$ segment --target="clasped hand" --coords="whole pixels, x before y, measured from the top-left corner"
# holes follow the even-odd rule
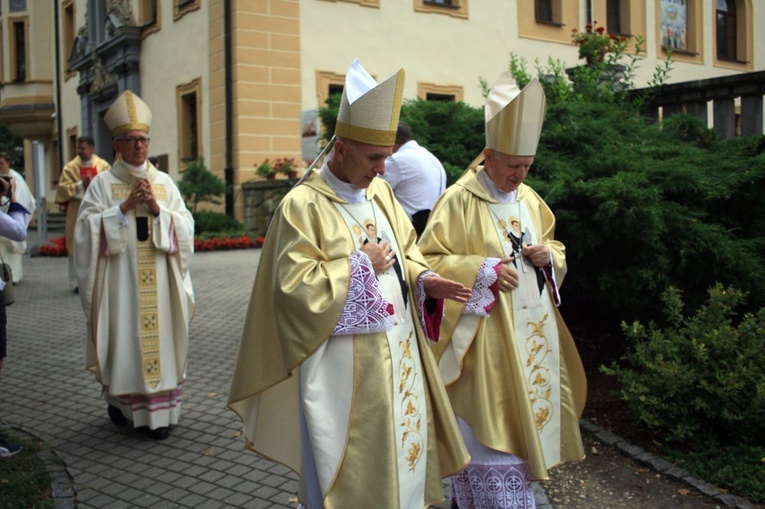
[[[151,185],[147,179],[141,179],[136,184],[127,198],[120,207],[123,213],[134,209],[140,204],[146,204],[149,208],[154,216],[158,215],[160,211],[159,206],[155,199]]]

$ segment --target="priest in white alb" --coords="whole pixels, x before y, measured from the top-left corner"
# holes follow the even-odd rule
[[[319,170],[311,170],[282,200],[267,233],[248,310],[228,403],[243,421],[247,447],[294,470],[300,475],[299,502],[306,509],[379,507],[389,509],[423,509],[444,500],[441,478],[461,471],[468,459],[431,352],[427,348],[427,341],[436,341],[445,298],[464,302],[470,297],[470,289],[432,273],[416,246],[414,229],[388,184],[377,177],[385,171],[385,160],[392,152],[398,122],[404,74],[402,69],[379,84],[355,60],[348,70],[331,153]]]
[[[121,157],[110,170],[96,175],[84,194],[75,228],[75,261],[81,298],[88,325],[86,366],[102,385],[109,416],[116,425],[125,425],[128,421],[154,439],[168,438],[170,426],[178,424],[188,356],[189,325],[194,312],[194,297],[189,271],[193,250],[194,222],[176,185],[167,174],[160,172],[147,161],[151,112],[146,104],[132,92],[126,90],[114,103],[103,117],[114,138],[113,147]]]
[[[491,89],[485,107],[486,149],[436,204],[418,246],[434,270],[473,289],[472,296],[468,303],[448,302],[440,340],[433,348],[472,461],[466,470],[452,479],[452,497],[460,509],[534,509],[535,503],[530,481],[548,479],[548,469],[558,464],[585,458],[578,424],[586,398],[586,380],[576,346],[558,310],[560,300],[558,289],[566,273],[565,247],[554,238],[555,218],[545,201],[524,182],[535,157],[546,107],[544,89],[535,77],[522,91],[509,74],[502,74]]]

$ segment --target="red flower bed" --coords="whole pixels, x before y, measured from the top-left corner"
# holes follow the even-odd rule
[[[194,239],[194,248],[196,252],[221,250],[244,249],[261,248],[265,240],[263,237],[254,237],[243,236],[236,238],[216,238],[205,240]],[[65,237],[62,236],[51,240],[46,244],[39,247],[38,251],[41,256],[67,256],[67,252],[65,244]]]
[[[262,247],[265,239],[262,237],[258,237],[254,238],[246,236],[242,236],[237,238],[216,238],[204,240],[195,239],[194,244],[195,252],[208,251],[257,248]]]
[[[41,256],[62,256],[64,257],[68,255],[65,242],[65,238],[66,237],[62,236],[51,240],[46,244],[39,247],[38,251]]]

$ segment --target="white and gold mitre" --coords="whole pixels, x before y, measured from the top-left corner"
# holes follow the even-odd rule
[[[368,144],[380,146],[394,146],[399,118],[404,78],[403,68],[386,80],[379,84],[367,72],[356,58],[351,64],[347,72],[335,132],[336,136]]]
[[[147,104],[136,95],[128,90],[118,97],[108,110],[104,116],[104,120],[114,137],[116,137],[126,132],[134,130],[139,130],[148,133],[150,129],[152,118],[152,114]]]
[[[519,156],[535,156],[546,111],[546,97],[542,86],[538,79],[534,78],[521,90],[509,73],[503,72],[493,85],[488,95],[485,108],[486,138],[486,147],[504,154]]]

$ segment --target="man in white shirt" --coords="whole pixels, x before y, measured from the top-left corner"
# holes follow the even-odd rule
[[[380,176],[389,183],[393,190],[395,196],[411,220],[418,236],[422,233],[427,222],[430,211],[438,198],[444,191],[446,186],[446,173],[440,161],[429,151],[414,140],[411,128],[405,122],[399,122],[392,156],[386,160],[385,174]]]

